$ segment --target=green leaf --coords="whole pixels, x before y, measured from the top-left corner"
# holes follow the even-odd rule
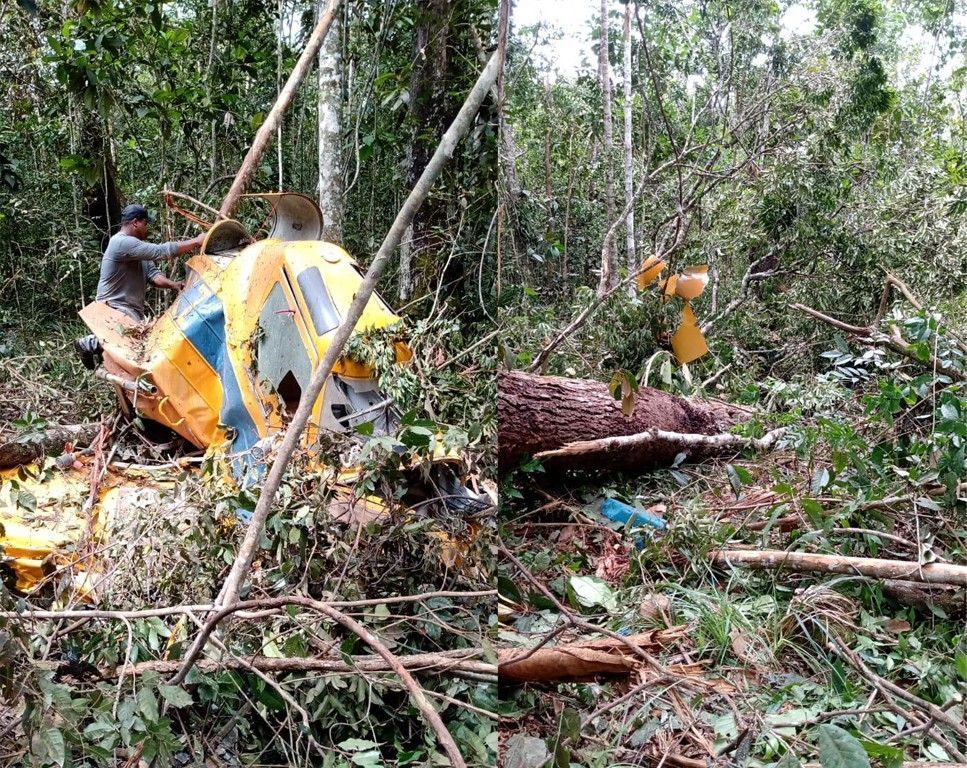
[[[507,740],[504,761],[505,768],[541,768],[550,760],[551,755],[542,739],[518,733]]]
[[[59,729],[54,728],[35,732],[31,740],[31,754],[44,765],[51,765],[64,766],[67,757],[65,741],[63,735]]]
[[[961,654],[956,655],[955,661],[955,665],[957,672],[961,679],[967,681],[967,654]]]
[[[580,715],[575,709],[569,708],[565,708],[561,715],[559,729],[562,738],[568,739],[574,744],[578,744],[581,737],[581,728]]]
[[[828,470],[824,467],[816,470],[813,474],[811,481],[811,491],[814,495],[819,493],[830,483],[830,475]]]
[[[353,764],[366,768],[376,768],[382,765],[382,761],[381,756],[378,750],[370,750],[363,752],[358,752],[352,755],[350,759]]]
[[[149,723],[154,723],[158,722],[159,714],[156,697],[149,687],[143,686],[137,691],[137,699],[138,709],[144,717]]]
[[[861,742],[845,730],[835,725],[823,724],[816,728],[819,759],[823,768],[870,768],[870,763],[868,755]]]
[[[905,754],[903,749],[864,739],[859,741],[869,756],[879,758],[883,768],[901,768],[903,763]]]
[[[379,746],[376,742],[355,738],[351,738],[345,740],[336,745],[341,749],[356,752],[372,750]]]
[[[821,504],[815,500],[806,498],[801,500],[802,506],[814,527],[823,528],[823,508]]]
[[[569,581],[570,588],[577,601],[585,607],[595,607],[600,606],[610,611],[617,610],[617,601],[614,593],[605,581],[595,576],[572,576]]]
[[[194,702],[190,693],[180,686],[165,685],[163,684],[158,687],[159,692],[166,701],[174,707],[179,708],[192,705]]]
[[[725,467],[728,480],[737,498],[741,495],[744,482],[742,476],[739,472],[739,469],[730,464]],[[744,474],[751,480],[751,477],[747,471],[743,470]]]

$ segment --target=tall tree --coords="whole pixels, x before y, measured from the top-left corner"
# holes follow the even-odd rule
[[[623,35],[623,57],[624,135],[623,139],[624,149],[624,182],[625,202],[628,212],[626,219],[626,238],[627,268],[630,275],[637,270],[635,234],[634,206],[632,205],[633,189],[632,101],[632,81],[631,0],[625,3]]]
[[[602,97],[603,135],[603,148],[602,159],[605,171],[606,228],[612,224],[614,217],[614,185],[612,163],[613,142],[612,109],[612,93],[609,64],[608,0],[601,0],[600,7],[601,18],[598,65],[600,86]],[[606,238],[602,248],[600,281],[597,292],[600,297],[616,285],[618,279],[613,244]]]
[[[343,198],[343,183],[344,173],[341,148],[341,111],[342,101],[341,62],[342,12],[334,18],[332,26],[320,50],[318,60],[318,90],[317,123],[318,155],[318,201],[324,217],[323,238],[336,242],[342,242],[344,217]],[[326,0],[318,0],[317,13],[323,13],[327,4]]]
[[[427,164],[451,116],[452,104],[447,92],[452,38],[453,34],[452,17],[456,3],[452,0],[417,0],[416,5],[416,20],[414,42],[414,60],[409,89],[411,128],[406,187],[412,189]],[[415,217],[406,235],[401,250],[400,273],[400,299],[409,299],[418,282],[419,262],[423,256],[434,253],[440,244],[436,226],[443,214],[441,202],[430,197]]]

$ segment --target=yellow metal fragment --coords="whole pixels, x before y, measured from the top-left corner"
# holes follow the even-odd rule
[[[667,263],[653,255],[651,255],[645,260],[637,277],[637,285],[638,289],[643,291],[650,285],[656,281],[663,270],[667,267]]]
[[[687,302],[696,298],[703,292],[709,280],[707,264],[685,268],[676,281],[673,289],[676,294]]]
[[[696,318],[690,305],[686,300],[683,311],[682,324],[673,336],[671,342],[673,351],[680,363],[687,364],[703,356],[709,351],[705,339],[698,326]]]

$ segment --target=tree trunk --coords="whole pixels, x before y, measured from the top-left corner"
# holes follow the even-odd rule
[[[605,231],[614,222],[614,185],[612,163],[613,144],[612,107],[612,92],[609,65],[608,0],[601,0],[601,32],[599,46],[599,76],[602,95],[603,129],[603,162],[605,173],[606,219]],[[602,248],[601,274],[597,292],[598,296],[604,295],[616,285],[618,279],[613,246],[607,239]]]
[[[575,441],[636,434],[655,429],[679,433],[713,435],[725,430],[733,419],[721,409],[708,404],[696,403],[655,389],[643,388],[637,393],[634,410],[627,418],[605,384],[595,381],[539,376],[516,371],[498,373],[498,461],[501,472],[510,471],[521,462],[541,452],[558,449]],[[558,469],[607,469],[636,471],[670,465],[682,447],[673,441],[658,440],[629,447],[618,455],[608,454],[606,465],[601,463],[600,456],[566,455],[548,459],[544,465]]]
[[[426,166],[453,114],[453,100],[448,94],[448,87],[453,29],[452,23],[453,0],[419,0],[416,4],[417,21],[414,40],[414,62],[410,83],[410,109],[411,129],[406,186],[413,187]],[[439,234],[445,220],[445,210],[441,200],[428,199],[415,217],[401,252],[400,285],[400,298],[405,300],[423,288],[430,270],[426,268],[432,256],[445,246]]]
[[[633,196],[633,158],[632,135],[632,97],[631,14],[631,3],[627,2],[625,8],[623,35],[624,39],[624,65],[623,84],[624,106],[624,186],[626,207],[630,204]],[[626,219],[626,262],[629,275],[638,269],[636,254],[634,206],[630,205]],[[634,291],[633,285],[629,290]]]
[[[331,29],[319,51],[318,64],[318,110],[317,115],[318,137],[318,202],[324,218],[323,239],[339,243],[343,240],[343,174],[341,144],[341,111],[342,93],[340,72],[341,68],[341,14],[334,18]],[[317,11],[321,16],[325,11],[325,0],[320,0]]]
[[[87,424],[55,426],[48,429],[44,432],[0,444],[0,470],[33,462],[47,454],[61,455],[67,443],[89,443],[94,440],[100,427],[99,423],[85,423]]]
[[[102,249],[107,246],[107,241],[120,224],[121,202],[117,184],[117,175],[106,120],[96,108],[91,109],[82,105],[80,109],[80,145],[83,156],[91,160],[98,170],[98,179],[83,191],[83,195],[86,214],[99,233]]]

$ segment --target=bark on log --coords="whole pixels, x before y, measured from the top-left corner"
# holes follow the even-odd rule
[[[939,607],[958,615],[964,615],[967,611],[967,590],[959,589],[953,586],[937,584],[927,584],[901,580],[889,580],[884,583],[884,591],[888,596],[901,603],[922,610],[928,610],[932,607]]]
[[[634,412],[627,418],[605,384],[593,381],[534,375],[518,371],[498,373],[498,457],[500,472],[510,471],[522,461],[541,452],[559,450],[569,443],[638,434],[653,430],[715,436],[737,420],[722,408],[692,401],[650,388],[643,388],[637,393]],[[674,441],[655,439],[608,454],[605,462],[600,456],[562,455],[548,458],[544,464],[559,469],[578,469],[601,468],[638,471],[670,465],[682,447]]]
[[[721,550],[710,553],[711,560],[717,564],[760,569],[767,569],[859,575],[880,579],[896,579],[927,583],[967,586],[967,566],[936,562],[925,564],[910,561],[855,557],[774,550]]]
[[[97,423],[75,425],[65,425],[53,427],[45,431],[16,440],[0,444],[0,470],[31,463],[49,453],[62,454],[67,443],[90,443],[95,437],[99,428]]]

